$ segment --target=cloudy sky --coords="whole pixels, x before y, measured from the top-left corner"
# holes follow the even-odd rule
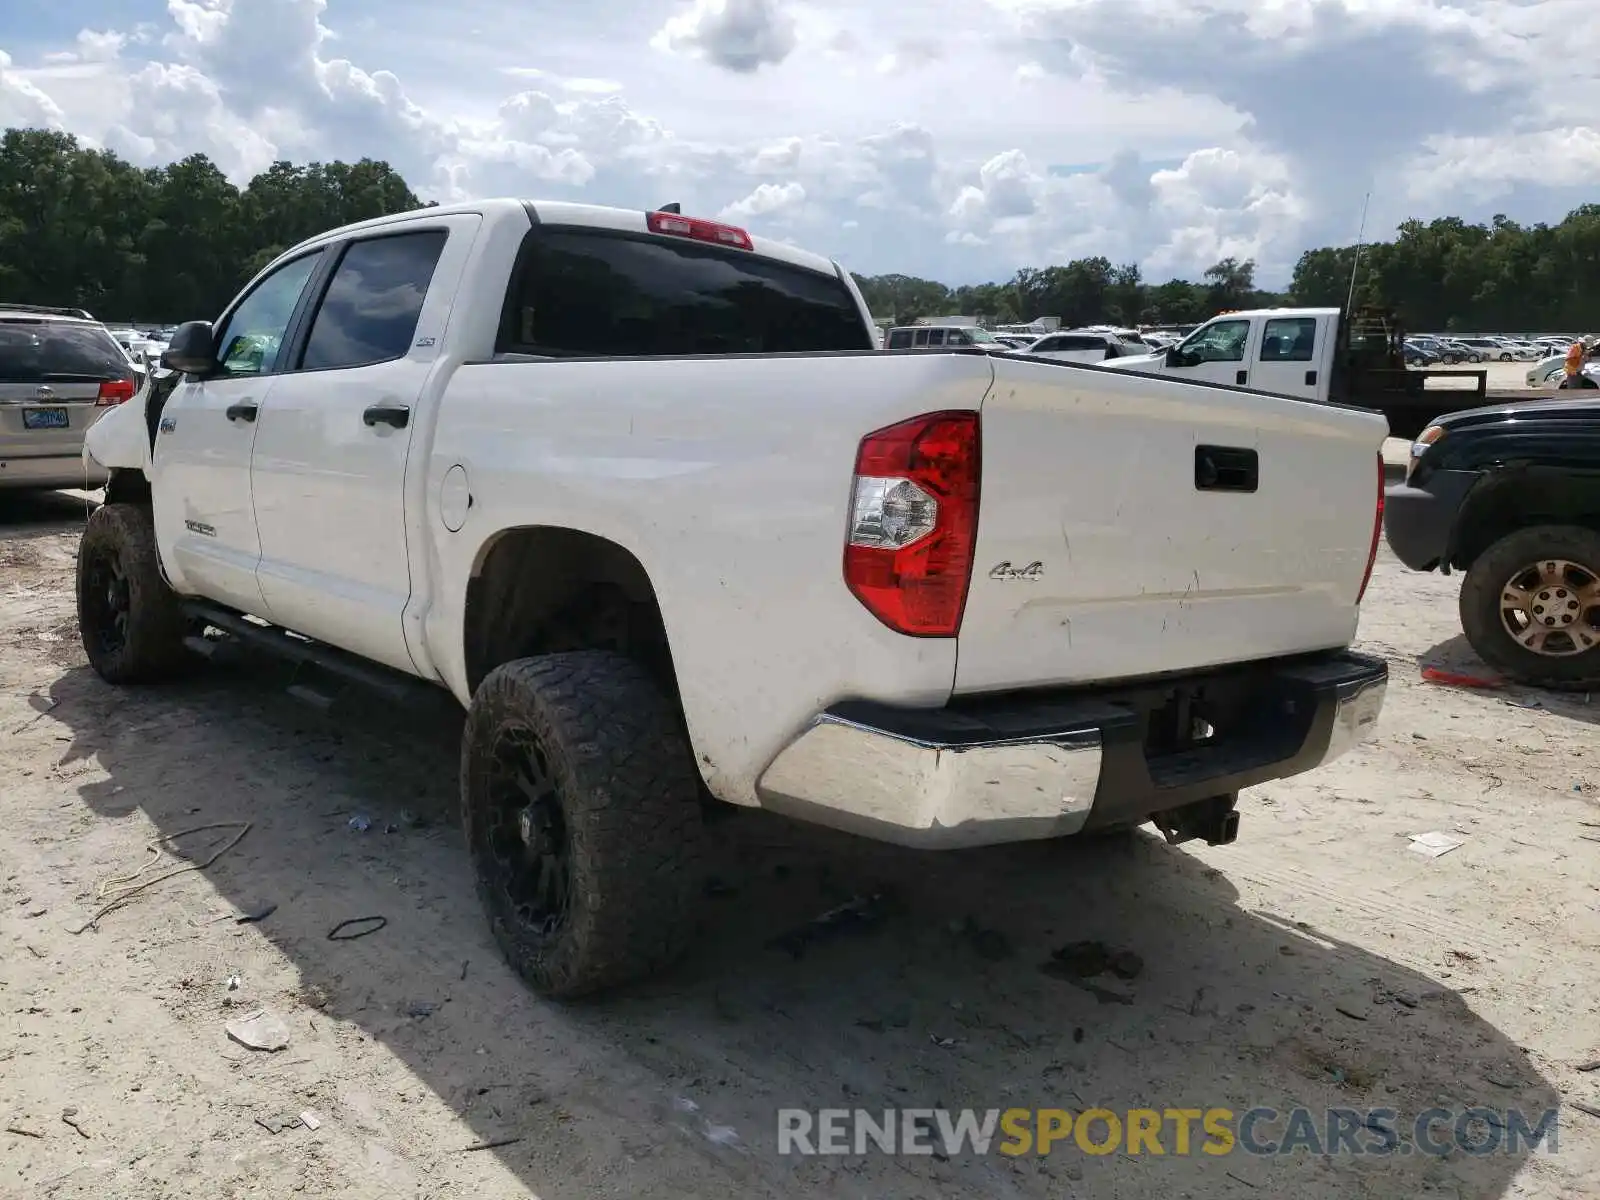
[[[1150,276],[1194,275],[1222,256],[1255,257],[1263,283],[1283,283],[1304,247],[1353,239],[1365,192],[1373,191],[1369,230],[1381,234],[1405,216],[1508,214],[1523,221],[1554,220],[1600,194],[1600,26],[1591,0],[845,0],[117,0],[9,0],[0,16],[0,125],[58,126],[147,166],[202,150],[240,182],[275,159],[385,157],[428,199],[513,194],[652,208],[669,200],[838,257],[862,273],[903,272],[968,283],[1093,253],[1142,264]]]

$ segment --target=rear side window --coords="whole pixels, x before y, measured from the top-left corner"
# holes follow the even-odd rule
[[[1081,351],[1104,350],[1107,344],[1104,339],[1078,336],[1076,337],[1061,337],[1054,349],[1061,351]]]
[[[836,275],[817,272],[743,252],[723,250],[679,239],[608,234],[546,226],[531,232],[511,290],[501,336],[502,349],[555,357],[624,357],[865,350],[875,349],[853,295]]]
[[[912,330],[896,330],[891,333],[887,348],[894,349],[911,348],[912,344]]]
[[[76,380],[93,381],[131,378],[134,370],[128,358],[106,330],[96,325],[32,319],[0,320],[0,383],[39,383]]]
[[[411,347],[426,294],[447,237],[445,230],[426,230],[354,242],[344,252],[315,317],[300,365],[303,370],[355,367],[403,358]]]
[[[1307,362],[1312,360],[1316,333],[1316,318],[1275,318],[1267,321],[1264,328],[1259,359],[1263,362]]]

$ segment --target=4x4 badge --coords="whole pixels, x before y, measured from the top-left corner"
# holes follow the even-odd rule
[[[1036,561],[1023,568],[1015,568],[1008,560],[998,564],[989,571],[989,578],[998,581],[1037,581],[1042,578],[1044,571],[1042,562]]]

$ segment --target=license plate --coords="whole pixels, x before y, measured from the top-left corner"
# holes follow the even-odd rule
[[[28,430],[47,429],[63,429],[69,427],[69,416],[67,408],[40,408],[23,410],[23,427]]]

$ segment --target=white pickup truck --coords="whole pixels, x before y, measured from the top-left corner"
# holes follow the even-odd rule
[[[1319,308],[1279,308],[1224,312],[1197,328],[1179,344],[1155,353],[1107,359],[1107,367],[1191,381],[1231,385],[1305,400],[1370,407],[1384,415],[1394,436],[1413,438],[1438,415],[1480,406],[1488,395],[1486,371],[1406,368],[1403,333],[1390,315],[1369,309],[1358,310],[1353,318],[1337,307]],[[1428,378],[1466,386],[1426,390]]]
[[[291,249],[257,276],[217,321],[180,327],[163,359],[176,386],[149,386],[94,427],[86,451],[111,472],[105,500],[84,531],[78,569],[78,614],[90,663],[113,684],[169,677],[225,636],[268,646],[332,680],[365,682],[398,699],[425,684],[444,686],[467,710],[460,781],[466,837],[493,933],[532,986],[570,996],[643,975],[686,945],[701,892],[701,807],[710,801],[764,809],[915,847],[971,846],[1155,822],[1171,840],[1232,841],[1239,788],[1317,767],[1366,735],[1383,705],[1385,664],[1348,652],[1380,532],[1383,420],[1368,413],[1088,367],[953,350],[878,351],[851,275],[824,258],[680,214],[505,200],[419,211],[335,230]]]

